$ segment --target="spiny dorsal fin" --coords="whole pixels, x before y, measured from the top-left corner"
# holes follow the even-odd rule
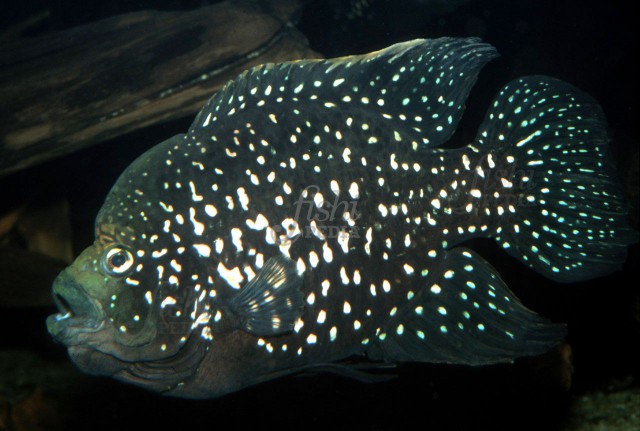
[[[277,256],[267,260],[263,267],[253,279],[245,285],[231,301],[232,310],[239,316],[246,331],[255,335],[268,336],[282,334],[293,330],[296,320],[302,315],[303,295],[300,289],[303,279],[297,270],[296,264],[290,259],[284,256]]]
[[[294,142],[306,139],[319,143],[324,139],[335,139],[342,135],[349,145],[381,144],[392,142],[402,143],[415,148],[419,145],[438,146],[447,141],[455,130],[464,109],[464,103],[482,66],[497,55],[495,49],[476,38],[443,38],[430,40],[420,39],[397,44],[376,52],[327,60],[306,60],[259,66],[242,74],[210,99],[189,129],[192,136],[202,136],[204,130],[220,139],[242,129],[248,123],[261,132],[265,141],[285,140]]]

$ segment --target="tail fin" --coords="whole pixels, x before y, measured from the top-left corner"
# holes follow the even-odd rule
[[[616,178],[615,167],[609,153],[605,119],[602,110],[593,98],[565,82],[545,76],[530,76],[515,80],[504,87],[494,101],[477,136],[480,146],[488,146],[497,166],[496,189],[501,202],[506,198],[516,198],[491,216],[498,219],[493,236],[508,252],[535,270],[554,280],[562,282],[574,282],[605,275],[618,269],[626,258],[627,246],[637,241],[637,233],[629,227],[627,219],[628,207]]]

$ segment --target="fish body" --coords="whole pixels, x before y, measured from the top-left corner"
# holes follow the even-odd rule
[[[564,325],[552,323],[524,307],[485,260],[459,243],[474,237],[494,238],[508,253],[549,278],[567,283],[601,276],[618,269],[636,235],[626,224],[627,207],[615,178],[603,114],[593,99],[568,84],[545,76],[524,77],[507,84],[495,98],[473,144],[450,151],[438,148],[452,136],[463,112],[464,102],[482,66],[497,55],[494,48],[474,38],[407,41],[367,55],[263,65],[245,72],[209,100],[186,133],[169,139],[140,156],[121,176],[109,194],[96,220],[96,242],[56,279],[53,290],[61,312],[48,318],[49,331],[68,347],[71,358],[85,372],[110,376],[170,395],[199,398],[219,396],[273,378],[305,370],[326,369],[355,376],[359,372],[343,361],[355,357],[371,361],[372,366],[407,361],[478,365],[508,362],[518,357],[543,353],[561,341],[566,332]]]

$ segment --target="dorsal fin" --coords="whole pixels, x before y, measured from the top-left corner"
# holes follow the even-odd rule
[[[215,137],[231,137],[233,132],[251,123],[265,140],[285,138],[287,142],[308,139],[318,143],[324,139],[349,139],[349,144],[383,144],[387,142],[402,142],[415,148],[421,145],[438,146],[447,141],[453,133],[462,114],[465,101],[481,67],[497,55],[495,49],[476,38],[443,38],[430,40],[420,39],[397,44],[376,52],[327,60],[306,60],[258,66],[242,74],[210,99],[189,129],[192,136],[202,136],[204,130]]]

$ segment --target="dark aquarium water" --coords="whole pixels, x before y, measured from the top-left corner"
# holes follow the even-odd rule
[[[495,96],[506,83],[525,75],[547,75],[569,83],[595,98],[604,111],[617,180],[629,206],[628,226],[638,231],[639,184],[638,103],[638,14],[629,2],[559,1],[386,0],[144,1],[61,1],[28,0],[1,3],[0,14],[0,430],[75,430],[233,428],[396,430],[415,427],[432,430],[640,430],[640,304],[638,244],[632,244],[619,271],[584,281],[565,283],[554,281],[518,261],[494,240],[463,234],[459,243],[483,257],[527,308],[555,323],[566,323],[567,335],[559,345],[509,363],[468,367],[479,350],[464,345],[477,340],[463,338],[453,365],[401,360],[396,366],[363,371],[363,357],[350,357],[342,368],[307,368],[293,375],[269,379],[215,399],[193,400],[162,395],[106,377],[82,373],[70,359],[65,346],[50,335],[45,322],[50,314],[83,308],[58,295],[56,307],[51,290],[54,278],[94,241],[94,223],[107,195],[122,172],[142,153],[172,136],[186,132],[209,97],[244,70],[262,63],[307,58],[331,58],[376,51],[397,43],[420,38],[477,37],[496,48],[499,55],[483,67],[465,102],[465,110],[452,136],[441,146],[449,151],[472,143]],[[382,143],[366,154],[369,161],[386,158],[399,147],[391,132],[388,148]],[[221,180],[219,187],[236,191],[233,181],[252,177],[239,169]],[[357,279],[383,278],[382,264],[362,267]],[[127,254],[113,254],[109,261],[115,268],[125,265]],[[271,316],[286,321],[291,316],[274,306]],[[333,121],[321,112],[314,112],[309,121]],[[304,298],[305,308],[322,299],[321,294]],[[401,243],[405,233],[399,228],[388,235]],[[513,331],[526,331],[530,323],[525,317]],[[296,294],[295,276],[282,284]],[[364,312],[363,306],[352,301],[348,312]],[[289,169],[292,185],[303,168]],[[390,250],[387,258],[403,257],[406,252]],[[324,342],[308,334],[304,345]],[[372,176],[366,186],[376,188],[379,176]],[[587,250],[596,241],[583,234]],[[269,183],[266,171],[254,180]],[[433,211],[441,202],[421,206]],[[384,130],[382,122],[375,120],[372,127]],[[154,164],[152,171],[172,168]],[[270,367],[266,360],[251,367]],[[237,362],[251,364],[248,358],[238,357]],[[160,197],[171,204],[170,192]],[[288,127],[282,117],[276,127]],[[405,328],[393,327],[398,336]],[[349,170],[336,173],[348,178]]]

